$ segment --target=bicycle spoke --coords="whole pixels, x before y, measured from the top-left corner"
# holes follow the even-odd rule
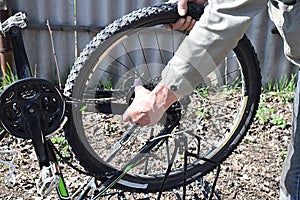
[[[98,60],[89,67],[90,71],[84,72],[84,76],[78,76],[79,81],[78,88],[75,93],[77,98],[83,96],[82,100],[88,104],[88,108],[76,116],[80,132],[78,135],[79,143],[74,138],[73,143],[81,145],[92,158],[88,160],[83,153],[79,152],[79,156],[87,168],[98,174],[103,170],[118,171],[122,170],[122,165],[131,168],[116,187],[133,188],[144,191],[149,187],[156,191],[160,191],[156,183],[162,183],[167,172],[168,165],[174,156],[174,164],[170,172],[170,176],[176,182],[166,181],[167,188],[180,185],[180,178],[183,174],[182,153],[186,149],[199,157],[188,158],[187,163],[189,181],[194,176],[198,177],[210,171],[214,167],[205,161],[197,159],[201,157],[223,160],[225,154],[231,153],[226,151],[232,140],[239,140],[245,131],[240,129],[239,123],[249,124],[245,117],[250,114],[249,107],[252,100],[247,97],[249,91],[253,92],[252,88],[247,85],[249,80],[256,89],[256,82],[249,78],[248,69],[253,70],[250,60],[245,59],[250,51],[245,50],[244,43],[239,43],[235,50],[230,52],[223,62],[206,76],[192,94],[183,97],[174,104],[174,109],[166,113],[163,119],[153,127],[138,127],[131,136],[126,131],[132,127],[121,119],[123,113],[135,97],[133,84],[136,78],[141,79],[145,88],[151,90],[161,81],[161,73],[187,35],[179,32],[160,29],[161,25],[155,23],[153,27],[128,29],[123,34],[122,32],[110,41],[105,41],[105,49],[97,48]],[[174,115],[180,116],[180,127],[172,132],[165,135],[158,135],[164,124],[165,120],[171,120]],[[154,142],[158,142],[155,147],[134,164],[134,168],[128,165],[137,155],[139,151],[143,146]],[[181,143],[177,154],[172,154],[177,142]],[[96,165],[101,165],[97,170]],[[148,22],[150,27],[152,22]]]
[[[138,126],[139,125],[135,124],[131,126],[119,141],[113,145],[112,151],[111,152],[105,159],[106,162],[110,162],[112,160],[122,147],[128,143],[131,137],[133,137],[133,133],[134,131]]]

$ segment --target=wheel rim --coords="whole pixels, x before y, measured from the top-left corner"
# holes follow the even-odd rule
[[[183,142],[187,139],[189,145],[188,149],[208,158],[212,158],[227,142],[235,131],[243,116],[238,113],[243,113],[248,100],[245,94],[244,79],[238,62],[234,61],[237,57],[233,54],[227,57],[217,70],[210,74],[201,85],[194,92],[192,96],[192,102],[188,104],[188,108],[183,109],[187,114],[183,117],[182,126],[178,128],[168,140],[157,149],[147,155],[148,160],[131,171],[130,173],[150,181],[164,175],[168,161],[174,149],[175,140],[179,140]],[[86,73],[86,80],[80,83],[80,87],[75,87],[74,92],[78,94],[75,98],[83,98],[83,101],[93,104],[102,100],[95,98],[96,91],[95,88],[102,90],[110,91],[113,95],[108,100],[115,99],[115,103],[121,103],[126,104],[126,97],[131,89],[134,79],[141,78],[146,85],[159,80],[159,74],[168,61],[174,54],[180,42],[176,45],[174,41],[182,41],[185,35],[177,32],[172,33],[171,44],[167,47],[159,43],[167,36],[170,36],[170,32],[157,28],[149,28],[145,29],[140,29],[131,35],[127,33],[113,44],[108,47],[101,55],[99,59],[94,60],[92,70]],[[115,115],[93,114],[87,111],[82,111],[82,122],[78,123],[84,133],[81,138],[87,147],[100,162],[105,161],[110,153],[109,149],[116,144],[123,134],[131,125],[127,123],[122,123],[122,115]],[[107,165],[116,169],[120,169],[127,161],[131,159],[143,143],[144,144],[162,128],[158,125],[151,128],[147,127],[137,129],[135,132],[138,132]],[[175,163],[171,177],[182,172],[182,150],[175,159]],[[204,162],[193,159],[189,159],[189,164],[190,168],[200,165]],[[141,39],[152,34],[152,38],[147,40]],[[128,45],[134,41],[138,42],[131,47]],[[158,55],[154,60],[150,55]],[[208,124],[212,122],[220,122],[217,124]],[[143,43],[144,41],[153,43]],[[185,145],[181,147],[185,150]],[[225,70],[226,77],[223,75]],[[152,45],[157,45],[156,48]],[[150,64],[148,60],[152,61]]]

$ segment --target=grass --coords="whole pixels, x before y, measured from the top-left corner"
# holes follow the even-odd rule
[[[61,156],[63,157],[61,159],[57,154],[57,157],[59,160],[64,159],[69,159],[71,157],[70,153],[70,149],[68,144],[64,136],[61,136],[61,134],[57,135],[56,135],[50,139],[53,144],[57,144],[58,146],[59,151]]]
[[[271,81],[268,85],[266,89],[268,93],[268,95],[278,99],[284,102],[290,102],[293,100],[295,88],[296,88],[296,78],[297,78],[296,74],[293,74],[290,78],[286,77],[286,76],[282,79],[273,83]]]
[[[17,76],[13,74],[13,72],[11,66],[7,63],[8,72],[4,77],[0,77],[0,93],[2,93],[2,92],[5,88],[7,86],[11,84],[17,80]],[[4,130],[2,129],[4,128],[0,127],[0,131]]]
[[[264,88],[262,93],[261,96],[261,100],[257,112],[255,120],[256,120],[261,124],[265,124],[269,122],[273,125],[285,129],[287,125],[287,119],[277,113],[276,106],[273,105],[277,103],[278,102],[282,102],[283,104],[284,105],[293,101],[295,88],[296,88],[296,74],[289,77],[291,78],[285,77],[280,80],[273,83],[271,82]]]
[[[17,81],[17,76],[15,75],[14,74],[10,65],[7,63],[8,72],[7,75],[6,73],[4,77],[0,77],[0,92],[2,92],[6,86],[10,85],[11,84],[16,81]]]

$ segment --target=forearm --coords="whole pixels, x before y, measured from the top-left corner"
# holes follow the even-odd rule
[[[180,96],[175,94],[173,91],[166,86],[164,85],[157,85],[151,93],[154,95],[154,99],[156,100],[155,105],[156,106],[163,109],[165,111],[175,102],[180,98]]]
[[[213,0],[209,2],[199,22],[197,22],[194,28],[182,43],[175,55],[170,61],[162,73],[162,80],[161,84],[163,84],[170,88],[179,95],[189,94],[208,74],[212,72],[227,54],[232,49],[237,45],[237,43],[243,36],[249,26],[252,18],[266,6],[268,0]]]

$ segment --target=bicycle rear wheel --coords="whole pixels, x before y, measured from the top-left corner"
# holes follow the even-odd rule
[[[153,127],[140,127],[135,129],[128,142],[112,156],[113,148],[131,125],[122,121],[122,115],[133,97],[132,87],[136,77],[142,80],[145,87],[152,89],[160,79],[160,74],[186,35],[180,32],[166,30],[157,25],[175,22],[178,16],[175,4],[163,4],[136,11],[114,22],[101,32],[89,43],[75,63],[68,78],[64,93],[73,101],[72,112],[66,131],[66,137],[75,155],[85,169],[99,179],[103,180],[113,172],[120,169],[132,158],[136,155],[139,149],[155,136],[163,127],[163,122]],[[183,152],[187,150],[197,155],[220,163],[226,159],[237,146],[246,133],[252,121],[258,106],[261,86],[260,70],[255,52],[246,36],[239,41],[237,46],[215,70],[208,75],[192,94],[186,96],[179,101],[182,118],[179,125],[168,138],[161,143],[144,157],[143,161],[120,180],[116,187],[129,191],[150,192],[160,191],[163,180],[169,163],[174,153],[175,161],[165,185],[165,190],[183,185]],[[212,163],[194,158],[188,158],[187,183],[191,182],[213,170],[216,166]],[[189,13],[201,13],[203,9],[193,5],[189,7]],[[179,151],[174,151],[176,145]]]

